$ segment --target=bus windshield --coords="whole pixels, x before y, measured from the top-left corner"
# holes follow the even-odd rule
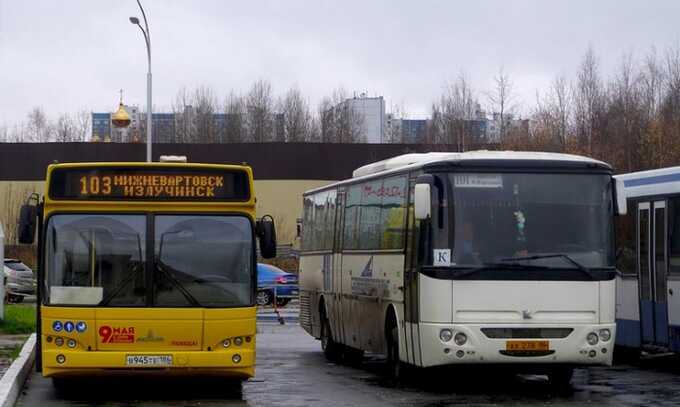
[[[612,196],[610,176],[601,174],[493,173],[451,173],[443,176],[447,181],[443,183],[442,206],[433,210],[433,249],[450,250],[450,266],[471,266],[519,263],[538,266],[566,268],[601,268],[612,267],[614,262],[613,249]]]
[[[243,216],[157,215],[148,220],[147,215],[97,214],[58,214],[50,217],[46,231],[46,272],[45,303],[54,305],[182,307],[200,306],[211,307],[229,307],[251,305],[253,301],[253,251],[252,228],[249,220]],[[154,238],[152,257],[147,252],[147,243]]]

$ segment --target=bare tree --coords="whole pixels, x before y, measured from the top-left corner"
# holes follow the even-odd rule
[[[253,142],[264,142],[271,141],[274,129],[273,114],[273,104],[271,84],[267,81],[263,80],[259,80],[254,84],[246,97],[247,126],[248,128],[249,140]]]
[[[592,48],[589,47],[583,58],[577,74],[576,84],[573,93],[575,104],[575,117],[576,135],[585,146],[588,153],[592,155],[593,149],[593,140],[596,136],[597,125],[597,121],[605,106],[605,93],[599,71],[599,62]]]
[[[364,117],[357,110],[354,105],[354,99],[348,98],[344,89],[338,88],[333,91],[332,97],[327,97],[323,99],[319,106],[319,115],[321,122],[322,139],[324,142],[343,143],[358,143],[367,141],[364,132]]]
[[[195,136],[196,134],[193,117],[193,108],[190,94],[185,86],[178,91],[172,104],[172,112],[174,113],[175,123],[175,133],[173,142],[195,142]]]
[[[444,140],[449,143],[456,144],[459,151],[465,151],[468,145],[473,141],[473,131],[472,123],[478,103],[474,98],[473,92],[465,73],[461,72],[454,83],[446,86],[444,94],[440,97],[440,107]],[[481,140],[474,140],[476,143]]]
[[[508,130],[508,116],[513,114],[516,107],[516,103],[513,84],[508,73],[501,67],[498,73],[494,78],[494,87],[487,95],[491,108],[492,113],[498,117],[499,121],[499,134],[502,142]]]
[[[224,107],[226,118],[224,133],[224,141],[228,143],[236,143],[243,142],[246,137],[246,116],[243,98],[232,90],[225,100]]]
[[[55,142],[72,142],[76,141],[76,127],[73,120],[71,116],[65,113],[59,116],[54,126]]]
[[[279,110],[283,116],[283,121],[285,141],[290,142],[303,142],[309,140],[310,136],[310,128],[312,119],[308,104],[303,97],[299,89],[295,88],[291,88],[280,102]]]
[[[50,131],[47,116],[41,107],[34,107],[28,115],[28,129],[30,141],[43,143],[49,141]]]
[[[215,114],[218,109],[217,104],[217,100],[212,90],[206,86],[202,86],[195,89],[191,103],[194,109],[193,114],[194,125],[196,132],[195,142],[208,143],[215,143],[218,141],[219,131],[218,124],[215,120]]]

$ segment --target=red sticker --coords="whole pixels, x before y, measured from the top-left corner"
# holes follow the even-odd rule
[[[98,332],[102,340],[102,343],[134,343],[135,336],[135,332],[134,327],[113,327],[105,325],[99,328]]]

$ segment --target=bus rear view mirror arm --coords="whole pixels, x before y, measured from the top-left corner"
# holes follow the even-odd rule
[[[276,257],[276,234],[274,220],[270,215],[264,215],[257,223],[256,230],[259,241],[261,257],[265,258],[272,258]]]
[[[17,235],[20,244],[33,244],[35,239],[35,234],[38,211],[39,199],[39,195],[36,193],[32,193],[29,197],[24,205],[21,206],[17,228],[18,226]]]

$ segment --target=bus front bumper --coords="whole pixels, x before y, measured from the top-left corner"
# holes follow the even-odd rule
[[[99,373],[135,373],[176,374],[183,375],[204,374],[226,376],[246,379],[254,376],[255,353],[254,349],[237,349],[230,351],[190,351],[180,352],[176,351],[142,352],[108,351],[75,351],[49,349],[42,352],[42,372],[44,377],[57,376],[66,376]],[[142,366],[128,364],[128,356],[171,356],[172,364]]]
[[[422,352],[422,367],[455,364],[478,364],[482,363],[497,364],[553,364],[578,366],[585,365],[611,365],[614,346],[616,324],[569,324],[532,326],[522,325],[467,324],[463,325],[450,324],[420,323],[420,333]],[[565,338],[491,338],[482,332],[482,328],[565,328],[573,330]],[[543,342],[544,349],[529,351],[509,351],[510,342],[522,342],[522,346],[528,342]],[[609,339],[604,341],[599,338],[596,344],[590,345],[587,341],[588,334],[592,332],[597,333],[605,329],[610,331]],[[453,339],[458,332],[465,334],[467,341],[462,346],[458,346]],[[440,338],[441,329],[450,329],[453,335],[452,339],[446,342]]]

